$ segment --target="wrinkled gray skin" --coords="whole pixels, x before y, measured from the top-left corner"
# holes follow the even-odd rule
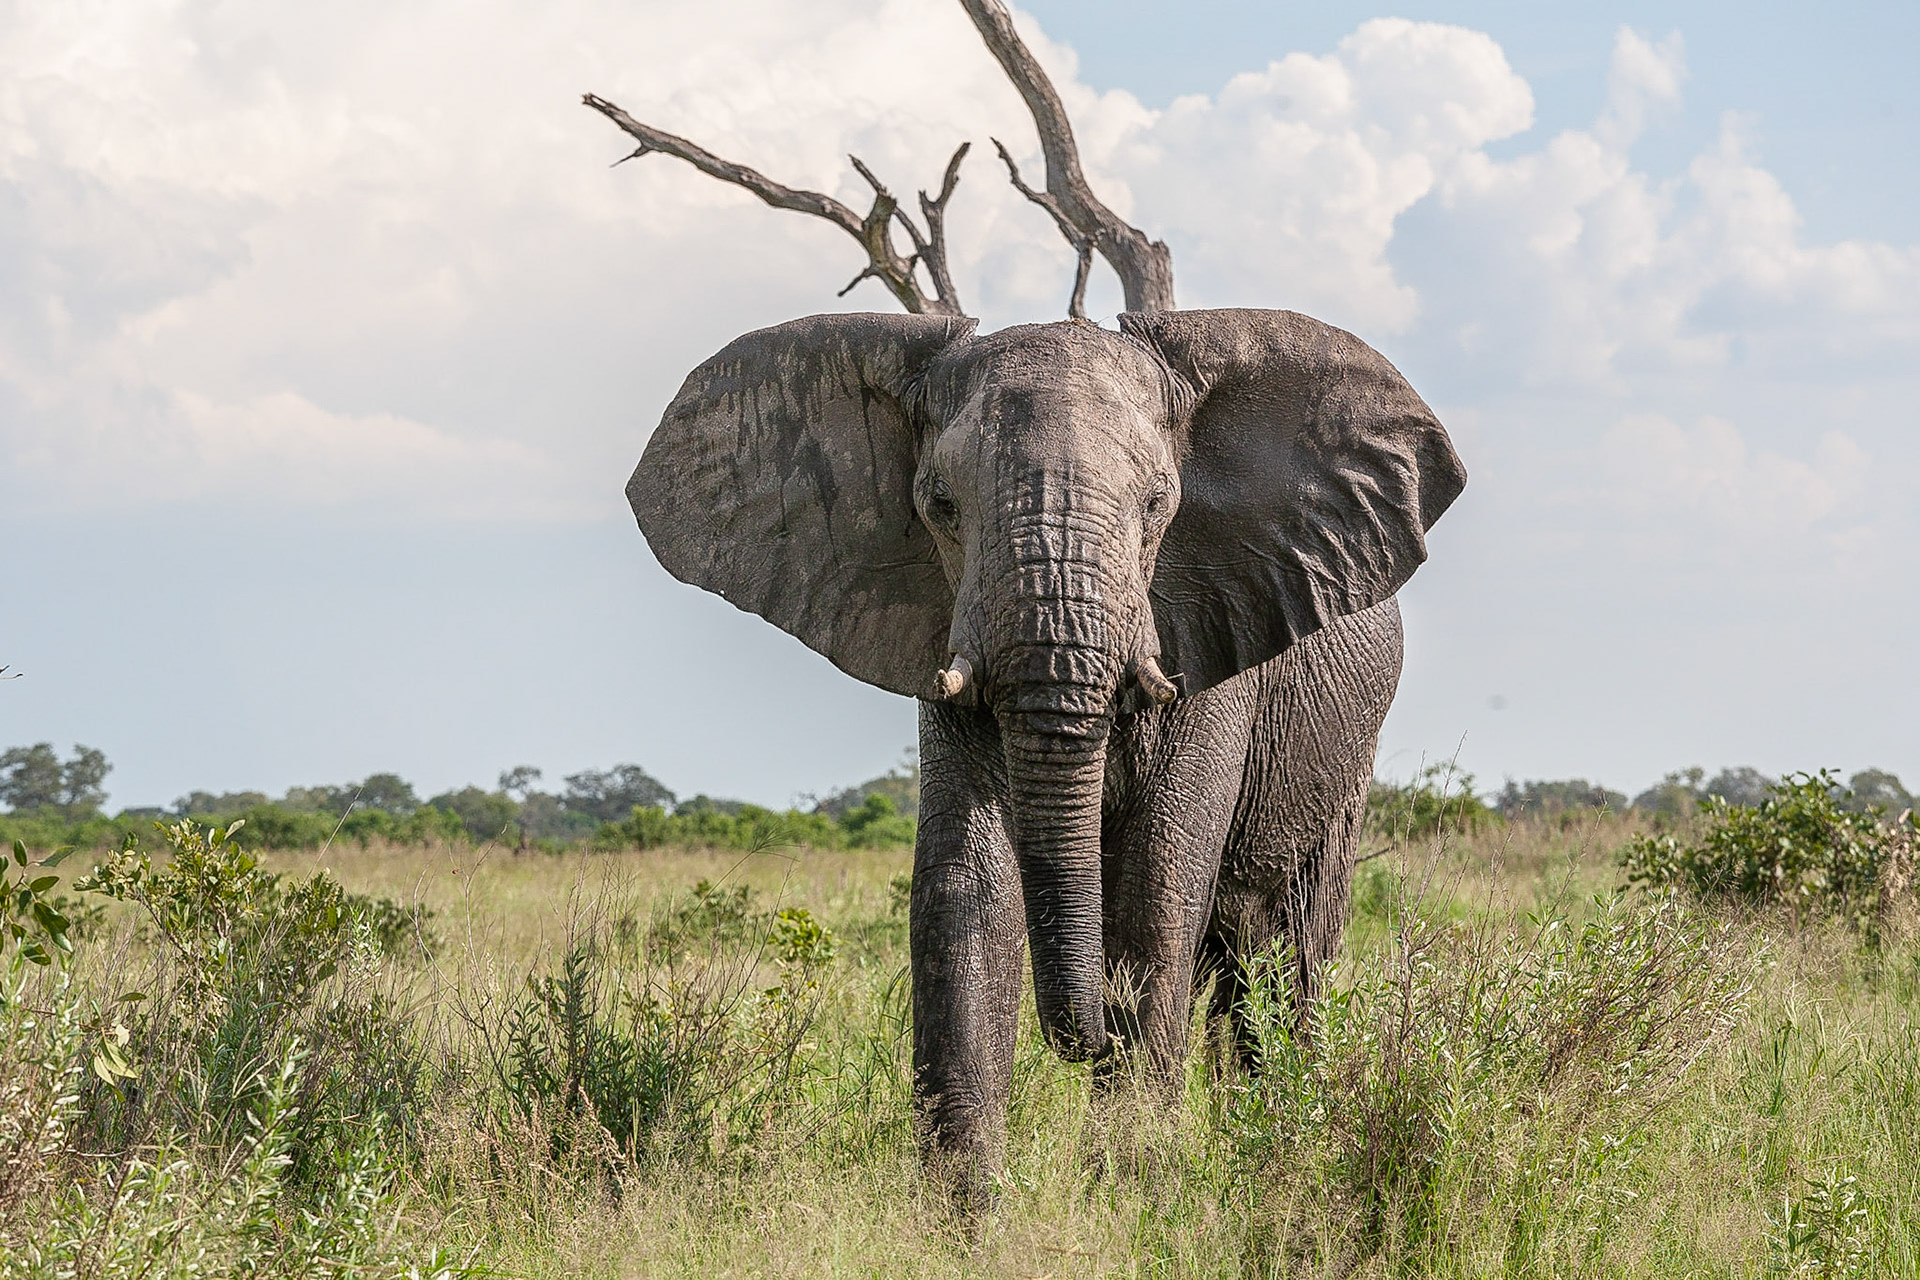
[[[1393,594],[1425,556],[1424,532],[1460,491],[1465,476],[1440,423],[1389,363],[1352,336],[1291,312],[1240,310],[1123,315],[1121,334],[1073,321],[972,336],[972,322],[927,316],[821,315],[744,336],[691,375],[649,445],[627,491],[642,529],[667,570],[783,627],[860,679],[920,698],[922,795],[911,908],[915,1081],[929,1149],[978,1179],[1000,1160],[1026,948],[1042,1029],[1063,1057],[1112,1061],[1119,1045],[1170,1081],[1181,1067],[1195,987],[1213,979],[1213,1013],[1235,1019],[1242,960],[1280,940],[1292,947],[1302,1002],[1341,935],[1376,738],[1401,670],[1401,625]],[[1169,706],[1146,697],[1140,672],[1156,661],[1181,692]],[[943,697],[935,675],[958,654],[973,674],[958,696]]]

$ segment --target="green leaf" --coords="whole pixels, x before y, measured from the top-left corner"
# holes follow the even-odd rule
[[[63,846],[55,850],[40,862],[39,866],[50,869],[58,866],[63,862],[75,851],[74,846]]]
[[[127,1062],[118,1045],[108,1040],[92,1057],[91,1066],[94,1072],[104,1083],[117,1088],[116,1079],[133,1079],[137,1074]]]
[[[17,838],[12,843],[13,855],[17,864],[23,867],[27,864],[27,851],[23,841]]]
[[[36,878],[28,884],[29,891],[35,894],[42,894],[58,884],[60,877],[56,875],[49,875]]]
[[[147,997],[145,993],[137,991],[123,993],[115,999],[117,1003],[132,1003],[145,1001]]]

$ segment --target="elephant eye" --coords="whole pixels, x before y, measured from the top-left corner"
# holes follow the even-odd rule
[[[942,479],[936,478],[930,483],[926,507],[926,513],[930,521],[948,527],[956,522],[959,514],[948,485]]]
[[[1170,510],[1172,485],[1166,477],[1162,476],[1155,480],[1149,492],[1144,509],[1149,519],[1156,522],[1166,518]]]

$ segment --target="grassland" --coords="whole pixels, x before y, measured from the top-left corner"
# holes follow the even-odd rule
[[[439,941],[430,957],[404,927],[380,950],[362,933],[306,983],[228,986],[194,977],[140,912],[118,904],[79,942],[67,981],[51,970],[15,979],[0,1152],[11,1142],[1,1275],[446,1274],[666,1276],[1920,1275],[1920,944],[1892,931],[1872,946],[1838,926],[1710,915],[1610,894],[1622,876],[1612,855],[1633,829],[1613,819],[1504,827],[1390,852],[1360,868],[1353,926],[1310,1045],[1287,1034],[1273,973],[1260,985],[1262,1074],[1225,1066],[1199,1026],[1182,1106],[1137,1089],[1093,1099],[1086,1070],[1055,1062],[1024,1028],[1004,1173],[992,1208],[966,1216],[918,1169],[909,1099],[903,851],[530,853],[456,845],[339,847],[264,858],[289,886],[321,870],[352,892],[407,905]],[[272,925],[263,942],[216,944],[196,957],[263,954],[298,941]],[[123,1026],[125,1079],[98,1060]],[[67,1094],[52,1137],[20,1136]],[[173,1163],[171,1191],[141,1173]],[[333,1234],[301,1216],[358,1222]],[[295,1114],[263,1140],[274,1106]]]

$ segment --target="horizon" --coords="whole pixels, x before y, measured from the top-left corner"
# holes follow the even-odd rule
[[[757,0],[687,11],[658,3],[452,21],[430,5],[376,6],[323,20],[295,6],[20,12],[6,41],[0,262],[18,287],[0,319],[0,534],[11,549],[0,653],[0,745],[103,749],[114,808],[161,806],[193,790],[281,792],[389,770],[440,794],[530,761],[550,776],[632,761],[673,789],[780,807],[885,773],[914,739],[912,702],[854,682],[771,626],[667,578],[633,527],[620,488],[683,373],[740,332],[816,311],[891,309],[877,284],[834,296],[859,267],[843,237],[655,156],[615,167],[625,139],[577,101],[586,89],[783,182],[855,197],[852,150],[902,194],[931,183],[957,140],[975,142],[953,206],[956,276],[985,329],[1063,314],[1072,253],[998,171],[989,136],[1036,165],[1032,123],[951,0],[832,0],[801,14]],[[1247,1],[1036,0],[1016,12],[1071,109],[1096,187],[1172,250],[1181,304],[1287,306],[1354,330],[1401,368],[1450,429],[1471,478],[1406,590],[1407,664],[1375,770],[1393,780],[1449,758],[1480,780],[1585,779],[1633,797],[1674,769],[1885,770],[1920,785],[1920,515],[1905,479],[1920,456],[1920,174],[1883,160],[1920,142],[1920,89],[1897,69],[1920,15],[1870,4],[1809,16],[1783,6],[1617,4],[1573,15],[1496,2],[1283,12]],[[1110,325],[1120,293],[1102,264],[1087,309]]]

